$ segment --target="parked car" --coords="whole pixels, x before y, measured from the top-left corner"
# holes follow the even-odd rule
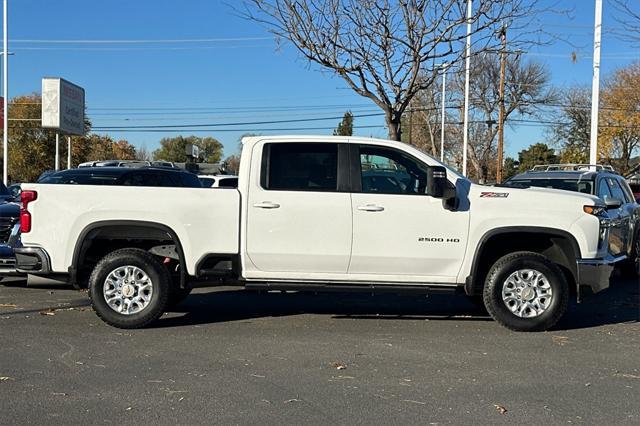
[[[214,191],[195,188],[172,189],[88,186],[76,181],[77,185],[23,184],[22,247],[16,250],[18,270],[78,282],[88,281],[90,298],[96,314],[107,323],[120,328],[141,328],[158,319],[168,307],[186,295],[193,284],[239,284],[250,290],[343,291],[360,292],[464,293],[475,299],[482,298],[490,316],[509,329],[523,331],[545,330],[557,323],[566,311],[571,293],[580,298],[585,287],[597,292],[607,288],[614,266],[626,258],[614,247],[606,204],[595,195],[539,188],[489,187],[475,184],[414,147],[398,142],[354,137],[262,136],[244,138],[238,189]],[[387,164],[409,176],[403,192],[389,192],[380,186],[363,187],[362,178],[369,164]]]
[[[238,176],[232,175],[197,175],[203,187],[215,187],[238,188]]]
[[[196,175],[179,169],[147,167],[141,168],[111,167],[84,167],[82,168],[65,170],[50,174],[39,180],[38,183],[47,184],[103,185],[128,186],[186,187],[202,187]]]
[[[15,188],[13,193],[0,181],[0,281],[4,276],[16,274],[15,263],[16,265],[15,255],[13,250],[18,241],[20,224],[20,206],[16,199]]]
[[[627,178],[627,182],[633,193],[634,197],[639,204],[640,202],[640,174]]]
[[[551,165],[549,166],[539,166],[530,171],[516,175],[506,181],[505,185],[529,186],[546,188],[550,188],[595,195],[602,199],[607,207],[606,214],[612,224],[610,234],[614,254],[628,256],[626,264],[631,272],[637,275],[640,268],[640,207],[627,181],[621,176],[608,167],[581,165]]]

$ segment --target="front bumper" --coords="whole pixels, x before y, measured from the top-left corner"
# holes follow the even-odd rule
[[[579,286],[590,287],[594,294],[609,287],[610,283],[610,278],[616,264],[626,259],[626,255],[616,256],[607,255],[606,257],[598,259],[578,259],[577,264],[578,282]]]
[[[45,275],[51,273],[51,262],[49,256],[44,249],[37,247],[21,247],[15,249],[16,263],[16,270],[21,273],[32,274],[40,274]]]

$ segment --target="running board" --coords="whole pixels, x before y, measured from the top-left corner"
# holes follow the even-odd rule
[[[370,293],[429,294],[444,294],[463,293],[463,287],[455,285],[450,286],[391,284],[343,284],[296,282],[277,283],[261,282],[246,282],[244,287],[248,290],[271,291],[294,291],[317,292],[366,292]]]

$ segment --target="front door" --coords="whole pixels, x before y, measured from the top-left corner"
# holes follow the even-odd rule
[[[251,187],[248,193],[246,247],[248,257],[258,271],[299,273],[325,273],[346,274],[350,257],[352,233],[351,203],[347,183],[338,172],[338,165],[348,157],[347,144],[325,143],[304,143],[282,142],[255,145],[253,156],[260,160],[252,164]]]
[[[459,272],[467,244],[469,213],[445,210],[442,200],[425,195],[427,180],[427,168],[421,161],[399,150],[369,145],[352,146],[352,162],[358,162],[352,167],[358,171],[352,178],[355,182],[352,198],[353,226],[354,233],[351,263],[349,269],[350,274],[379,275],[381,280],[398,281],[404,276],[422,277],[424,281],[453,282]]]

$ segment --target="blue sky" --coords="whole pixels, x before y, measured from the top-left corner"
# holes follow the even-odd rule
[[[370,101],[351,92],[341,80],[304,61],[288,45],[278,49],[263,28],[234,15],[228,3],[239,4],[239,0],[220,1],[216,0],[121,0],[99,1],[75,0],[10,0],[10,50],[16,53],[10,60],[10,96],[39,92],[42,76],[60,76],[84,87],[89,114],[94,126],[163,125],[202,123],[224,123],[340,116],[347,109],[352,109],[356,115],[376,112],[376,108]],[[571,41],[574,46],[560,42],[532,49],[527,56],[548,65],[555,86],[590,85],[594,11],[594,0],[562,0],[561,6],[573,10],[571,19],[564,16],[550,16],[544,27]],[[640,51],[618,40],[607,30],[615,27],[611,7],[605,0],[602,55],[602,71],[604,75],[640,56]],[[256,130],[263,134],[286,133],[308,133],[330,134],[330,130],[303,131],[265,131],[266,125],[233,126],[239,131],[202,133],[196,134],[214,136],[223,142],[226,156],[236,151],[239,135]],[[507,132],[507,155],[514,155],[526,146],[544,140],[543,127],[520,127]],[[228,40],[190,43],[100,44],[53,44],[27,40],[95,40],[222,39]],[[177,133],[110,133],[151,150],[156,148],[161,137]],[[387,137],[382,117],[356,118],[355,126],[379,126],[356,130],[357,135]],[[272,125],[271,128],[336,127],[338,120]],[[571,54],[576,49],[579,61],[572,63]],[[229,40],[234,38],[256,38],[242,41]]]

